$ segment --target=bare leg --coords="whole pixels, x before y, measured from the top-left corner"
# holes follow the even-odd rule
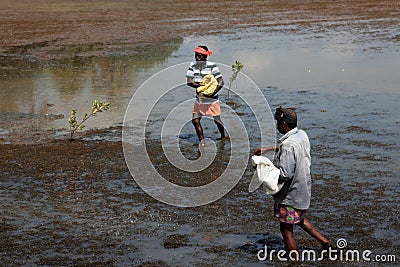
[[[303,221],[298,224],[300,227],[310,235],[316,239],[323,245],[325,245],[329,243],[329,240],[321,233],[319,231],[306,217]]]
[[[201,117],[197,117],[199,118],[193,118],[192,120],[192,124],[193,124],[199,140],[200,142],[204,139],[203,130],[203,129],[200,122]]]
[[[294,235],[293,228],[293,224],[283,223],[281,221],[280,226],[280,230],[284,240],[285,246],[286,249],[288,253],[291,251],[297,251],[297,247]]]
[[[221,139],[225,137],[225,130],[221,119],[220,116],[213,116],[214,120],[215,124],[216,124],[221,136],[216,140]]]

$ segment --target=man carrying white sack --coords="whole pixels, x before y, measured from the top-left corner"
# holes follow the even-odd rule
[[[293,225],[296,224],[320,242],[323,247],[327,247],[330,241],[322,234],[317,229],[305,216],[307,208],[309,208],[311,196],[311,180],[310,169],[311,161],[309,140],[307,135],[304,131],[297,128],[297,115],[294,109],[278,107],[276,110],[274,117],[277,122],[277,130],[283,135],[279,140],[278,146],[258,148],[254,150],[254,155],[260,155],[268,151],[274,151],[278,152],[276,166],[280,171],[279,181],[284,183],[280,191],[273,195],[274,201],[274,216],[278,218],[280,222],[280,230],[283,237],[287,252],[297,251],[297,246],[293,231]]]

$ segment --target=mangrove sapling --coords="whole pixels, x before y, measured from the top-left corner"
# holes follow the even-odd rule
[[[92,109],[90,114],[85,113],[83,117],[81,122],[78,122],[76,115],[77,111],[76,109],[72,110],[70,115],[68,119],[68,121],[70,125],[70,138],[71,142],[73,140],[73,136],[76,131],[81,130],[85,127],[84,124],[91,116],[95,116],[98,112],[106,111],[110,109],[110,102],[103,102],[97,99],[92,102]]]
[[[229,100],[229,95],[232,84],[236,79],[238,74],[243,68],[245,66],[239,61],[237,59],[235,63],[231,65],[232,71],[233,72],[229,80],[228,94],[228,98]]]

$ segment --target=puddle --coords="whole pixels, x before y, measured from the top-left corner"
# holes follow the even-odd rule
[[[90,113],[92,100],[98,99],[111,102],[111,111],[100,114],[101,119],[89,119],[86,124],[88,128],[103,128],[121,124],[126,107],[135,90],[136,86],[145,80],[152,69],[164,62],[171,53],[179,47],[183,39],[175,39],[160,45],[143,48],[142,54],[131,56],[122,56],[79,58],[68,60],[48,62],[38,62],[21,64],[14,61],[8,62],[11,66],[16,65],[14,70],[2,70],[0,82],[0,114],[14,116],[13,120],[19,120],[14,117],[23,114],[30,114],[37,117],[46,117],[47,123],[39,121],[39,127],[43,129],[65,129],[69,127],[67,120],[72,109],[78,109],[77,118],[81,119],[85,113]],[[2,119],[1,124],[6,123]],[[21,118],[23,124],[25,119]]]

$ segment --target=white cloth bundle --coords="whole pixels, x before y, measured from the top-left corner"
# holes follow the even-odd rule
[[[279,181],[280,174],[280,170],[274,166],[270,159],[266,157],[262,156],[257,156],[256,155],[252,156],[253,163],[257,165],[257,175],[260,183],[262,183],[264,190],[267,194],[273,195],[279,192],[279,190],[283,187],[284,183],[278,183]]]

